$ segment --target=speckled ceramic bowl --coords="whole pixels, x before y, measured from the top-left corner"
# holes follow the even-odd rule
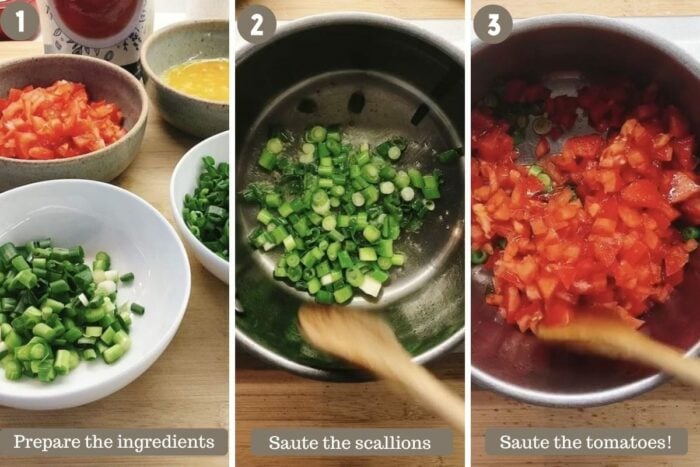
[[[0,62],[0,97],[5,97],[11,88],[20,88],[28,85],[47,86],[61,79],[85,83],[91,100],[105,100],[116,103],[124,114],[124,127],[129,131],[123,138],[103,149],[84,155],[70,158],[45,161],[20,160],[0,157],[0,191],[34,182],[55,179],[81,178],[102,181],[111,181],[124,171],[137,155],[145,132],[148,109],[148,99],[141,83],[122,68],[102,60],[82,56],[57,54]]]
[[[173,66],[195,59],[229,58],[229,22],[224,20],[199,20],[178,23],[158,31],[147,40],[142,50],[141,58],[147,92],[163,118],[177,128],[192,135],[204,138],[226,130],[229,126],[229,104],[220,102],[192,97],[174,89],[166,84],[162,78],[164,72]]]

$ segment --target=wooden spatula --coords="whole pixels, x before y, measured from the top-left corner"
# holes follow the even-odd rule
[[[537,331],[537,336],[542,340],[554,343],[568,345],[586,351],[616,359],[620,359],[640,363],[655,368],[675,377],[693,386],[700,387],[700,360],[692,358],[685,358],[682,352],[675,348],[657,341],[638,331],[631,328],[616,320],[597,317],[587,317],[578,318],[568,325],[553,327],[540,326]]]
[[[302,332],[308,341],[318,348],[372,372],[379,377],[388,380],[401,395],[408,393],[426,408],[442,418],[452,427],[462,432],[465,430],[465,402],[424,368],[412,361],[410,356],[397,340],[392,330],[385,321],[375,314],[362,310],[307,304],[299,310],[299,320]]]

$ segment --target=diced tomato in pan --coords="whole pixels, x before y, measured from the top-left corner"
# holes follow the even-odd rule
[[[654,303],[666,301],[683,278],[683,271],[699,241],[684,239],[675,225],[677,221],[700,226],[700,180],[696,174],[695,141],[685,117],[676,107],[664,105],[654,84],[637,91],[628,80],[595,85],[580,90],[578,97],[565,96],[549,97],[549,92],[519,79],[506,83],[503,99],[511,104],[545,101],[545,110],[554,126],[546,139],[542,136],[533,150],[537,167],[516,164],[518,155],[507,124],[486,112],[474,112],[472,119],[472,247],[484,249],[490,256],[485,266],[493,272],[494,289],[486,301],[498,307],[507,322],[517,325],[522,331],[535,330],[539,324],[565,325],[580,312],[595,312],[617,317],[634,328],[641,326],[643,313]],[[590,124],[600,133],[567,137],[559,154],[550,154],[550,144],[574,126],[579,107],[585,111]]]

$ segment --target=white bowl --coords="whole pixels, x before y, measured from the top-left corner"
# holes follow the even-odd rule
[[[9,381],[0,372],[0,405],[24,409],[46,410],[73,407],[88,403],[114,393],[134,380],[153,364],[166,348],[178,329],[189,300],[191,280],[189,264],[185,250],[174,230],[161,214],[143,200],[130,192],[105,183],[82,180],[55,180],[28,185],[0,194],[0,205],[3,213],[0,217],[0,244],[10,241],[20,245],[32,240],[51,238],[54,245],[67,247],[82,245],[90,265],[97,251],[108,252],[112,259],[112,268],[124,273],[131,271],[136,276],[133,284],[120,286],[118,296],[118,303],[128,300],[142,304],[146,310],[143,316],[134,315],[130,334],[132,342],[130,350],[114,364],[108,365],[101,360],[83,362],[68,375],[58,376],[50,385],[25,377],[17,381]]]
[[[209,138],[196,145],[185,154],[177,165],[171,178],[170,189],[170,201],[175,223],[181,235],[189,246],[200,263],[217,278],[227,284],[229,283],[229,262],[216,255],[198,240],[184,222],[182,214],[184,198],[186,194],[192,194],[196,188],[202,165],[202,157],[209,155],[218,163],[223,162],[229,162],[229,131],[225,131]]]

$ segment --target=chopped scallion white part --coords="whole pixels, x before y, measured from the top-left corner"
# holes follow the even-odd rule
[[[110,297],[105,297],[103,305],[104,310],[108,313],[113,313],[116,309],[116,305],[108,298]]]
[[[356,207],[360,207],[364,205],[365,203],[365,198],[363,194],[359,192],[357,192],[352,194],[352,202]]]
[[[405,187],[401,190],[400,194],[401,198],[405,201],[411,201],[415,198],[415,193],[412,187]]]
[[[296,243],[294,238],[292,235],[288,235],[288,236],[284,238],[283,243],[286,250],[289,251],[294,250],[296,247]]]
[[[331,201],[327,200],[322,204],[317,206],[315,205],[312,206],[313,211],[317,214],[321,215],[325,215],[329,212],[331,207],[329,202]]]
[[[325,286],[325,285],[329,285],[333,283],[333,278],[331,273],[329,273],[321,277],[321,284]]]
[[[97,294],[106,295],[104,296],[110,295],[116,292],[117,288],[116,283],[110,280],[105,280],[97,284],[96,292]]]
[[[117,282],[119,278],[119,272],[115,270],[104,271],[105,279],[107,280],[114,281],[112,282]]]
[[[313,154],[309,154],[303,153],[299,155],[299,162],[303,164],[309,164],[313,162],[314,158]]]
[[[386,194],[391,194],[395,191],[395,187],[393,183],[390,181],[385,181],[380,184],[380,189],[381,193]]]
[[[101,270],[93,270],[92,274],[94,282],[98,284],[101,282],[105,281],[106,279],[105,271]]]
[[[322,221],[322,225],[323,229],[327,231],[331,231],[335,229],[337,224],[337,222],[335,216],[326,216]]]
[[[382,288],[382,284],[370,276],[366,274],[362,283],[359,288],[365,293],[373,297],[377,297]]]
[[[102,334],[102,327],[98,326],[87,326],[85,329],[84,336],[87,337],[100,337]]]
[[[401,156],[401,150],[400,148],[396,146],[391,146],[393,147],[390,147],[387,154],[390,160],[398,160]]]
[[[283,149],[283,145],[282,141],[278,138],[272,138],[267,142],[266,146],[267,150],[274,154],[278,154],[281,153]]]
[[[305,154],[309,155],[313,155],[315,151],[315,145],[311,143],[304,143],[302,146],[302,152]]]

